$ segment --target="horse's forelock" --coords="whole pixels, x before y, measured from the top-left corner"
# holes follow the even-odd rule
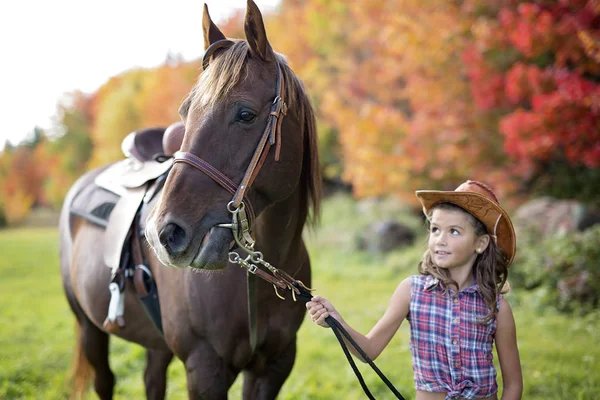
[[[224,99],[240,81],[244,80],[246,71],[245,67],[248,56],[248,46],[246,42],[238,40],[229,48],[222,51],[222,54],[212,60],[210,66],[200,75],[196,85],[192,90],[192,106],[195,111],[205,108],[214,106],[218,100]]]

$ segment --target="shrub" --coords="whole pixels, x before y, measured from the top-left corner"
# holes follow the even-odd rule
[[[8,224],[5,213],[4,207],[2,203],[0,201],[0,228],[6,227]]]
[[[597,307],[600,297],[600,225],[596,225],[584,231],[565,235],[555,235],[540,241],[533,231],[521,233],[519,254],[514,267],[511,282],[512,286],[520,286],[530,290],[538,289],[543,293],[542,300],[544,304],[551,304],[561,311],[589,311]]]

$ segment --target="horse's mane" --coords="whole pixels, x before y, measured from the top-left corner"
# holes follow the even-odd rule
[[[316,124],[314,112],[310,101],[304,89],[304,85],[288,65],[284,56],[276,53],[277,61],[281,66],[285,84],[285,100],[290,110],[297,110],[301,130],[304,134],[304,154],[302,174],[300,185],[302,193],[301,197],[300,214],[304,221],[310,214],[310,222],[313,224],[317,222],[319,213],[321,194],[321,176],[319,163]],[[217,101],[226,97],[238,83],[248,78],[249,69],[245,68],[249,55],[249,48],[247,42],[242,40],[235,40],[233,45],[217,57],[211,61],[211,67],[206,69],[200,76],[190,96],[191,104],[202,108],[214,106]],[[275,80],[272,85],[275,89]]]

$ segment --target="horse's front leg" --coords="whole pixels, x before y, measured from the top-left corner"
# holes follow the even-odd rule
[[[264,369],[258,370],[253,369],[244,371],[243,396],[243,400],[271,400],[276,398],[285,381],[290,374],[293,366],[296,354],[296,339],[294,338],[286,348],[280,353],[274,356],[270,356]]]
[[[189,400],[216,400],[227,399],[228,390],[235,380],[238,371],[233,371],[230,367],[215,351],[210,344],[203,340],[198,342],[185,360],[185,364],[187,375],[187,383]]]
[[[167,369],[173,357],[173,353],[168,350],[155,350],[147,349],[147,362],[144,376],[144,380],[146,391],[146,396],[147,400],[163,400],[165,397],[166,389]]]

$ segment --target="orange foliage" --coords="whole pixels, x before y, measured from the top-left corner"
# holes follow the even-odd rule
[[[19,145],[14,152],[5,152],[0,155],[0,204],[9,224],[16,224],[26,217],[33,205],[43,206],[47,204],[43,183],[47,176],[47,166],[52,164],[46,156],[46,142],[42,141],[36,145]]]
[[[89,166],[94,167],[118,160],[123,158],[120,145],[124,137],[132,131],[149,127],[167,126],[179,119],[178,110],[180,104],[192,87],[197,77],[199,62],[185,63],[180,60],[168,60],[162,66],[152,69],[139,69],[128,71],[121,75],[112,78],[97,91],[94,113],[94,124],[91,131],[91,136],[94,147],[94,152]]]
[[[422,187],[453,188],[466,178],[480,179],[498,185],[500,194],[513,188],[505,177],[495,172],[504,161],[501,136],[483,120],[478,120],[461,54],[468,48],[474,29],[478,29],[475,17],[459,3],[411,0],[346,2],[342,1],[307,0],[303,2],[284,2],[280,17],[270,25],[270,38],[278,49],[288,53],[292,65],[304,79],[314,97],[321,118],[338,130],[344,158],[344,179],[352,183],[357,196],[394,194],[414,203],[413,191]]]

